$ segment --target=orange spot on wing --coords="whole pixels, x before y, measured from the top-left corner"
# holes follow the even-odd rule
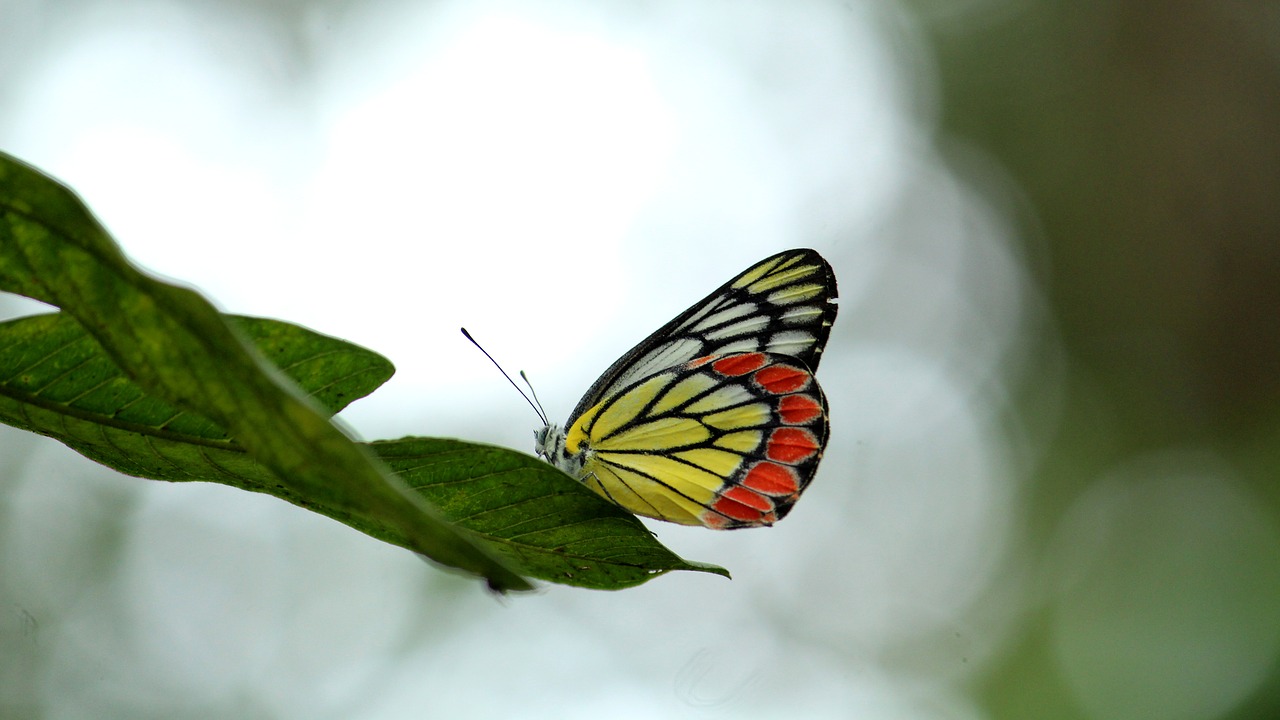
[[[703,521],[708,526],[721,528],[731,526],[771,524],[776,520],[776,512],[771,500],[745,488],[733,487],[728,490],[710,506],[710,513],[704,514]],[[720,520],[710,521],[712,514],[723,516]]]
[[[740,376],[754,371],[764,366],[767,358],[761,353],[744,353],[742,354],[734,355],[715,361],[712,366],[716,372],[726,376]]]
[[[715,512],[730,519],[745,522],[752,522],[758,519],[762,513],[759,511],[750,507],[723,497],[715,503],[712,508]]]
[[[742,485],[765,494],[775,496],[788,496],[799,492],[799,479],[794,469],[768,462],[759,462],[745,476],[742,481]]]
[[[751,508],[755,510],[759,513],[770,511],[774,509],[773,502],[767,498],[749,489],[742,487],[731,487],[722,494],[721,501],[727,498],[735,502]]]
[[[755,381],[766,390],[774,394],[781,394],[794,392],[806,386],[811,376],[808,372],[788,365],[777,364],[760,370],[754,376]]]
[[[815,436],[806,429],[798,428],[778,428],[771,433],[767,444],[766,455],[770,460],[790,464],[798,463],[814,455],[821,448]]]
[[[802,395],[789,395],[780,399],[778,406],[778,412],[784,423],[791,424],[801,424],[806,423],[821,414],[821,406],[812,396]]]

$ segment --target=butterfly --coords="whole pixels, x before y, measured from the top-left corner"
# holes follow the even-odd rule
[[[535,435],[535,452],[607,499],[636,514],[681,524],[726,529],[768,526],[784,517],[813,478],[829,435],[827,401],[814,376],[836,314],[837,283],[830,265],[814,250],[798,249],[776,254],[753,265],[646,338],[611,365],[588,390],[562,427],[548,422]]]

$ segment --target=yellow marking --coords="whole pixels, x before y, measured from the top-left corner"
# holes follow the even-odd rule
[[[764,435],[759,430],[747,430],[724,435],[714,442],[715,446],[743,453],[751,453],[756,451],[760,446]]]
[[[609,436],[621,427],[631,422],[657,394],[672,381],[673,376],[667,372],[652,377],[625,393],[613,397],[603,411],[599,413],[590,433],[592,440]]]
[[[724,385],[713,392],[691,404],[685,411],[696,415],[712,412],[718,409],[752,400],[754,396],[744,387],[740,385]]]
[[[662,414],[682,405],[694,397],[714,387],[715,381],[710,377],[704,374],[696,374],[687,377],[675,384],[651,410],[652,414]]]
[[[786,288],[773,293],[768,296],[768,301],[777,305],[788,305],[803,302],[813,298],[822,293],[824,289],[821,284],[806,284]]]
[[[595,462],[588,462],[586,469],[595,474],[588,485],[599,494],[636,514],[686,525],[701,525],[699,518],[705,509],[703,505],[678,495],[642,475],[625,469],[609,467]]]
[[[593,433],[592,447],[600,451],[663,451],[670,448],[682,447],[704,442],[710,438],[710,431],[696,419],[668,417],[642,423],[622,430],[611,436],[597,440]]]
[[[811,275],[818,269],[816,265],[801,265],[761,277],[758,281],[750,283],[747,287],[748,291],[754,294],[762,294],[777,287],[798,281]]]
[[[724,484],[723,477],[699,468],[687,465],[669,456],[622,454],[607,453],[596,456],[603,461],[656,478],[694,500],[704,504],[710,501]]]
[[[695,464],[722,478],[728,478],[742,462],[742,456],[739,454],[707,447],[678,452],[673,455],[677,458]]]
[[[580,446],[582,442],[587,441],[586,427],[590,425],[603,406],[603,404],[598,404],[582,414],[579,418],[566,433],[565,450],[572,455],[581,452]]]
[[[732,287],[737,288],[746,288],[778,267],[778,260],[775,261],[767,264],[763,263],[752,268],[735,282]]]
[[[771,419],[771,411],[769,405],[762,403],[754,403],[705,416],[701,419],[705,424],[720,430],[732,430],[766,425]]]

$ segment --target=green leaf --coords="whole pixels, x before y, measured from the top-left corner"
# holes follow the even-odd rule
[[[68,314],[52,313],[0,323],[0,421],[54,438],[102,464],[134,476],[171,481],[208,480],[280,495],[278,483],[270,471],[254,462],[221,426],[204,416],[182,410],[143,391],[107,358],[100,345]],[[227,320],[277,365],[328,416],[380,386],[395,370],[382,356],[346,342],[276,320],[229,316]],[[304,499],[282,494],[286,499],[305,505]]]
[[[493,550],[534,577],[559,583],[598,589],[617,589],[634,586],[671,570],[694,570],[730,576],[724,568],[685,561],[660,544],[639,520],[544,461],[503,448],[435,438],[408,438],[371,443],[371,448],[412,487],[438,507],[446,517],[475,534]]]
[[[74,319],[60,312],[0,323],[0,421],[58,439],[90,458],[129,475],[167,481],[214,481],[252,491],[268,493],[336,519],[390,543],[409,547],[405,534],[373,517],[350,513],[298,495],[253,459],[213,421],[146,395],[119,370]],[[728,575],[723,569],[686,562],[661,546],[638,520],[543,461],[509,450],[451,440],[413,438],[372,443],[371,448],[410,486],[468,533],[470,539],[534,578],[601,590],[631,587],[671,570],[699,570]],[[305,392],[330,413],[373,391],[391,376],[392,364],[374,352],[275,319],[227,318]]]
[[[300,504],[322,506],[341,516],[369,519],[402,535],[406,545],[439,563],[485,577],[495,591],[522,590],[532,587],[520,575],[469,539],[383,468],[364,448],[348,439],[295,387],[234,331],[205,299],[193,291],[157,280],[129,263],[109,236],[71,191],[23,163],[0,152],[0,288],[60,307],[94,337],[108,356],[143,392],[185,411],[210,418],[271,472],[281,494]]]

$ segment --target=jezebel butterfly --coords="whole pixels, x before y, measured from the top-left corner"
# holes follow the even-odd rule
[[[814,376],[837,311],[837,285],[831,266],[814,250],[798,249],[780,253],[753,265],[642,341],[609,367],[580,400],[563,428],[549,423],[536,433],[536,452],[607,499],[634,513],[682,524],[727,529],[768,526],[784,517],[813,478],[829,435],[826,399]]]

